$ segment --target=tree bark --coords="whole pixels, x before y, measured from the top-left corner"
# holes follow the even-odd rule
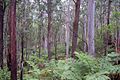
[[[10,18],[9,22],[10,36],[10,47],[11,61],[11,80],[17,80],[17,66],[16,53],[16,0],[10,0],[10,7],[9,20]]]
[[[111,43],[112,39],[111,37],[112,37],[109,31],[107,29],[107,32],[105,34],[105,54],[106,56],[109,45],[111,45],[112,41]],[[109,0],[108,0],[108,4],[107,13],[107,17],[106,22],[107,20],[107,26],[109,30],[110,17],[110,13],[111,9],[110,11],[111,6],[111,2],[113,1]]]
[[[39,43],[38,42],[39,46],[38,44],[39,51],[39,55],[38,55],[40,59],[41,55],[42,44],[41,40],[42,42],[42,37],[41,39],[42,35],[42,27],[44,26],[43,23],[43,12],[41,11],[40,4],[40,0],[37,0],[37,3],[39,7],[39,14],[40,12],[39,17],[41,17],[39,27],[38,37]],[[41,25],[40,26],[40,24],[41,24]]]
[[[65,31],[65,35],[66,47],[66,60],[69,56],[69,51],[70,39],[70,0],[68,0],[67,10],[66,13],[67,15],[65,19],[66,23]]]
[[[55,54],[55,60],[57,60],[57,30],[55,31],[54,42]]]
[[[80,2],[82,1],[78,0],[75,2],[75,15],[73,25],[73,31],[72,44],[72,58],[75,58],[75,51],[77,47],[77,43],[78,33],[78,25],[79,21],[80,7]]]
[[[110,11],[111,3],[113,1],[109,0],[108,3],[108,7],[107,18],[107,25],[109,25],[110,21],[110,13],[111,9]]]
[[[83,41],[84,39],[83,44],[84,44],[83,49],[85,53],[87,50],[87,18],[88,17],[84,16],[84,21],[83,34]]]
[[[4,13],[3,4],[3,0],[0,0],[0,68],[3,68],[3,19]]]
[[[97,55],[95,54],[95,50],[94,37],[94,33],[95,35],[94,30],[94,20],[95,6],[95,1],[93,0],[89,0],[88,3],[88,53],[93,56]]]
[[[21,56],[21,71],[20,76],[20,80],[23,80],[23,73],[24,69],[23,71],[24,58],[24,32],[22,32],[21,39],[21,51],[22,55]]]
[[[48,45],[47,41],[47,37],[45,36],[43,36],[44,46],[44,52],[45,54],[49,52],[48,51],[47,45]]]
[[[51,9],[52,5],[50,4],[52,4],[51,0],[47,0],[48,4],[47,2],[48,6],[47,5],[48,9],[48,28],[47,41],[48,54],[48,60],[51,60],[52,55],[51,52],[51,44],[52,38],[51,40],[52,35],[51,32],[52,34],[51,30],[52,26],[52,17],[51,13],[52,15],[52,10]]]

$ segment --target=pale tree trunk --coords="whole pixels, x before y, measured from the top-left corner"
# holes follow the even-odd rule
[[[45,54],[48,53],[47,42],[47,37],[43,37],[44,39],[44,52]]]
[[[0,0],[0,68],[3,68],[3,19],[4,13],[3,4],[3,0]]]
[[[95,1],[93,0],[89,0],[88,3],[88,53],[93,56],[97,55],[95,54],[95,50],[94,37],[94,33],[95,35],[94,30],[94,20],[95,6]]]
[[[85,53],[87,50],[87,18],[88,17],[84,16],[84,21],[83,34],[83,39],[84,43],[83,41],[84,44],[83,48]]]
[[[73,25],[73,31],[72,44],[72,58],[75,58],[75,52],[77,47],[77,43],[78,33],[78,25],[79,21],[80,9],[80,3],[81,1],[80,0],[76,0],[76,2],[73,0],[75,4],[75,15]]]
[[[65,28],[65,36],[66,48],[66,60],[68,58],[69,54],[69,50],[70,38],[70,1],[72,0],[68,0],[67,11],[66,12],[67,16],[65,18],[66,23]]]
[[[10,13],[9,18],[10,19],[9,22],[10,36],[10,47],[11,61],[11,80],[17,80],[17,66],[16,53],[16,0],[10,0],[10,11],[9,15]]]

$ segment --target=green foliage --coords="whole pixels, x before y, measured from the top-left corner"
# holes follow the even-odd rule
[[[25,67],[24,70],[24,80],[37,80],[41,79],[39,78],[41,71],[41,70],[38,65],[38,64],[43,63],[45,63],[46,55],[45,55],[40,58],[38,57],[34,54],[32,54],[27,62],[26,60],[25,62],[26,66],[23,67]]]
[[[119,71],[120,71],[120,66],[116,66],[111,63],[108,59],[110,58],[113,59],[113,57],[117,57],[118,55],[115,56],[115,53],[108,54],[105,58],[103,58],[97,59],[90,56],[86,54],[81,52],[80,54],[76,52],[76,57],[79,58],[75,60],[69,59],[67,63],[66,64],[65,60],[61,60],[57,61],[54,60],[49,63],[46,69],[50,70],[51,74],[50,75],[46,75],[50,77],[51,75],[53,79],[57,77],[58,78],[61,80],[108,80],[110,79],[108,75],[114,72],[115,73]]]
[[[40,70],[37,65],[33,62],[31,61],[27,61],[27,62],[29,65],[29,67],[33,67],[28,71],[26,71],[28,72],[24,74],[24,80],[39,80]]]
[[[98,27],[100,28],[96,30],[95,41],[95,43],[97,54],[101,55],[99,56],[103,55],[105,48],[104,50],[105,46],[104,48],[105,44],[103,43],[105,43],[104,39],[105,41],[105,35],[108,34],[112,36],[113,39],[115,37],[115,33],[119,30],[120,26],[119,27],[120,23],[119,25],[120,16],[120,12],[113,12],[112,16],[111,17],[111,23],[108,25],[103,25],[100,27]],[[113,47],[112,49],[110,45],[109,48],[107,50],[108,54],[109,53],[113,51],[115,51],[115,50]]]
[[[64,45],[58,44],[57,47],[57,53],[62,54],[66,53],[65,52],[65,46]],[[55,49],[53,49],[52,52],[53,54],[57,54],[55,52]]]
[[[28,80],[110,80],[110,79],[109,75],[115,73],[119,73],[120,71],[120,66],[118,65],[114,65],[113,62],[114,60],[114,62],[118,60],[119,55],[114,53],[111,53],[104,57],[100,58],[95,58],[91,56],[86,53],[80,52],[81,53],[75,52],[76,54],[76,59],[72,59],[70,58],[67,60],[52,60],[48,63],[46,63],[46,67],[43,69],[42,70],[38,68],[36,64],[33,62],[28,61],[27,63],[28,63],[33,67],[26,75],[25,73],[25,78],[23,79]]]
[[[10,80],[10,73],[7,68],[3,68],[5,69],[1,69],[0,72],[0,80]]]
[[[105,51],[104,52],[105,48],[104,50],[105,46],[105,41],[103,40],[107,39],[106,35],[111,35],[112,37],[111,38],[115,37],[114,36],[115,32],[116,33],[118,29],[118,24],[116,24],[116,22],[113,22],[117,20],[112,20],[114,21],[112,22],[108,25],[104,25],[100,27],[100,28],[96,30],[95,41],[96,50],[99,55],[103,55],[103,54]],[[109,46],[109,48],[107,50],[108,53],[115,50],[113,49],[115,48],[110,48],[114,45]],[[117,23],[118,23],[119,22],[117,22]],[[114,40],[115,39],[113,39],[113,40]]]
[[[108,74],[114,73],[118,73],[119,72],[120,74],[120,66],[118,65],[114,65],[118,60],[120,55],[117,54],[113,52],[109,54],[103,58],[99,59],[99,64],[101,72],[102,71],[106,71],[110,73]]]
[[[110,52],[112,53],[106,55],[108,56],[104,57],[110,62],[114,62],[120,60],[120,54],[114,53],[116,52]]]
[[[47,58],[47,55],[42,55],[39,59],[39,57],[35,55],[31,55],[29,59],[29,61],[33,61],[34,63],[35,64],[40,63],[44,63]]]
[[[108,72],[99,72],[97,73],[85,76],[86,80],[110,80],[110,78],[104,74],[108,74]]]
[[[120,19],[120,12],[113,12],[113,13],[112,17],[115,18],[116,18]]]

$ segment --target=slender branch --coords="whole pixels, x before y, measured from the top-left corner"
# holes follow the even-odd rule
[[[76,4],[75,0],[72,1]]]

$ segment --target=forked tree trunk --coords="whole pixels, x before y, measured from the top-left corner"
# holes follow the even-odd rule
[[[17,66],[16,53],[16,0],[10,0],[10,11],[9,15],[10,13],[9,18],[10,19],[9,22],[10,36],[10,47],[11,61],[11,80],[17,80]]]
[[[94,33],[95,35],[94,30],[94,20],[95,6],[95,1],[93,0],[89,0],[88,3],[88,53],[93,56],[95,56],[95,50],[94,37]]]
[[[0,68],[3,68],[3,19],[4,13],[3,4],[3,0],[0,0]]]
[[[78,33],[78,25],[79,21],[80,9],[80,3],[81,1],[80,0],[76,0],[75,5],[75,15],[73,25],[73,31],[72,44],[72,58],[75,58],[75,52],[77,47],[77,43]]]

